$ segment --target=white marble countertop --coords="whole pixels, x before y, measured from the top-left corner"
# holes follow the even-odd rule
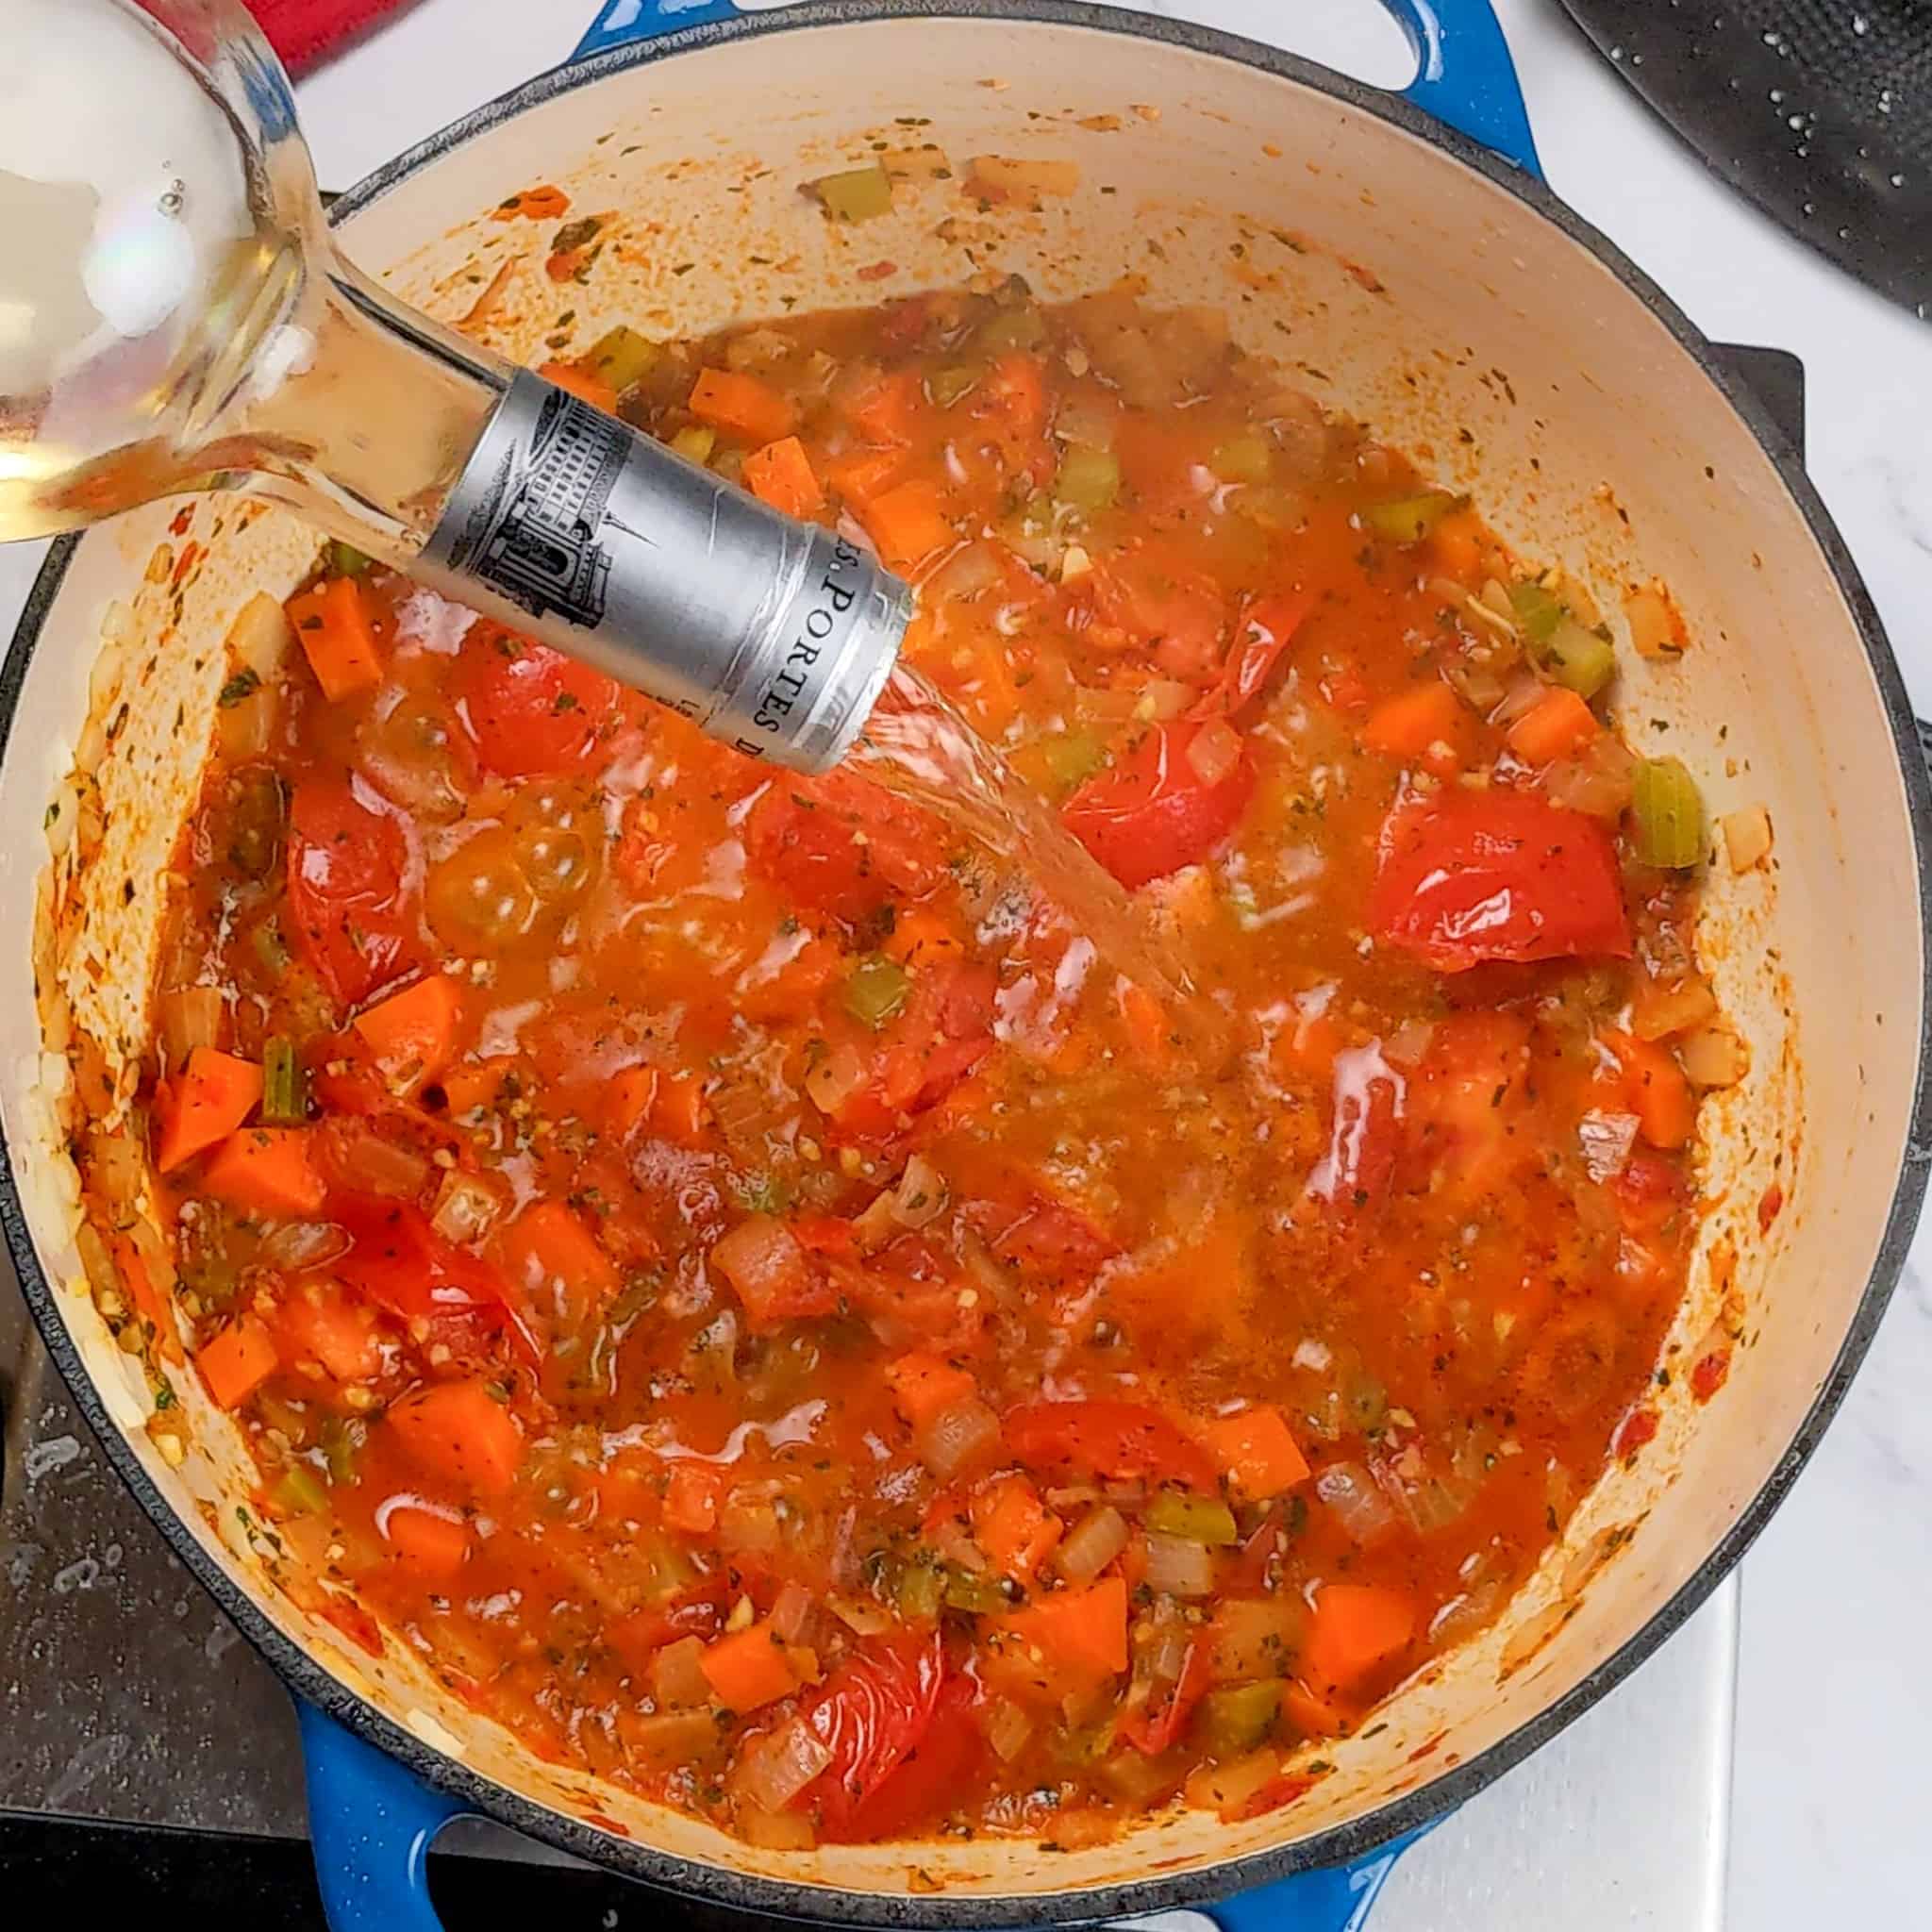
[[[1932,1732],[1932,1672],[1924,1667],[1925,1604],[1932,1599],[1932,1233],[1923,1229],[1898,1296],[1845,1408],[1792,1495],[1745,1563],[1728,1912],[1729,1932],[1807,1932],[1820,1923],[1900,1926],[1925,1922],[1932,1846],[1923,1820],[1923,1740]],[[1643,266],[1712,337],[1792,349],[1807,365],[1810,468],[1873,591],[1923,715],[1932,707],[1932,331],[1811,256],[1723,188],[1624,86],[1551,0],[1499,0],[1551,186]],[[596,0],[423,0],[416,9],[303,85],[303,109],[325,184],[344,185],[419,137],[567,54]],[[1146,0],[1148,10],[1198,19],[1305,53],[1381,83],[1400,83],[1409,64],[1399,36],[1373,0]],[[31,575],[31,558],[0,553],[0,637],[8,632]]]

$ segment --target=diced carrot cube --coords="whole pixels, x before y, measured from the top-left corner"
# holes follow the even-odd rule
[[[901,1356],[885,1370],[897,1407],[909,1425],[916,1428],[931,1417],[977,1394],[977,1383],[971,1374],[929,1354],[915,1352]]]
[[[428,1507],[409,1504],[391,1507],[383,1518],[385,1537],[397,1558],[428,1580],[444,1580],[459,1571],[469,1556],[473,1538],[467,1524]]]
[[[788,435],[753,452],[744,458],[743,475],[746,487],[763,502],[788,515],[800,518],[813,517],[824,508],[824,498],[817,476],[798,438]]]
[[[167,1085],[158,1102],[160,1129],[156,1164],[164,1174],[234,1133],[261,1099],[263,1077],[259,1065],[208,1047],[195,1047],[190,1054],[182,1073]]]
[[[536,372],[541,378],[607,414],[615,414],[618,400],[617,393],[606,381],[575,363],[552,360],[541,365]]]
[[[336,703],[381,683],[382,664],[369,611],[360,585],[354,577],[331,578],[289,601],[287,615],[326,699]]]
[[[1059,1518],[1044,1507],[1034,1486],[1024,1475],[1004,1476],[972,1504],[975,1541],[1001,1573],[1024,1581],[1030,1578],[1059,1541],[1064,1527]]]
[[[229,1137],[210,1159],[202,1184],[208,1194],[236,1208],[270,1219],[308,1219],[320,1214],[326,1203],[326,1183],[310,1159],[308,1129],[255,1127],[244,1129]]]
[[[860,507],[860,517],[887,563],[911,567],[958,541],[955,530],[941,510],[937,486],[923,478],[914,478],[885,491]]]
[[[455,1058],[463,1014],[463,994],[452,976],[439,972],[386,998],[353,1021],[354,1028],[370,1048],[387,1077],[411,1091],[434,1078]]]
[[[1434,679],[1398,693],[1376,707],[1364,724],[1363,738],[1369,748],[1387,757],[1420,762],[1439,775],[1449,775],[1466,761],[1471,716],[1456,691],[1448,684]]]
[[[513,1485],[522,1455],[524,1438],[506,1406],[491,1395],[481,1377],[431,1386],[408,1394],[391,1406],[384,1420],[412,1461],[426,1472],[479,1495],[501,1495]]]
[[[1373,1585],[1325,1583],[1317,1590],[1300,1661],[1312,1688],[1324,1694],[1348,1689],[1382,1664],[1402,1654],[1413,1641],[1416,1623],[1415,1603],[1406,1592]]]
[[[681,1460],[672,1467],[665,1492],[663,1514],[667,1526],[690,1535],[707,1535],[715,1529],[724,1486],[722,1472],[710,1465]]]
[[[1597,735],[1601,727],[1586,701],[1576,692],[1561,686],[1552,686],[1543,692],[1535,705],[1513,722],[1506,735],[1509,749],[1530,765],[1541,765],[1567,755]]]
[[[1127,1584],[1121,1576],[1108,1576],[1083,1589],[1064,1589],[1041,1596],[1034,1605],[1002,1619],[1002,1628],[1039,1652],[1049,1668],[1073,1678],[1090,1678],[1124,1673],[1128,1664],[1127,1616]]]
[[[800,1683],[791,1654],[772,1627],[768,1619],[716,1640],[708,1645],[700,1660],[700,1669],[723,1706],[735,1712],[745,1713],[794,1691]]]
[[[1197,1432],[1202,1444],[1244,1496],[1257,1499],[1277,1495],[1308,1478],[1311,1468],[1277,1407],[1264,1405],[1204,1424]]]
[[[224,1409],[235,1409],[275,1371],[279,1360],[275,1344],[266,1326],[252,1315],[236,1320],[208,1341],[194,1357],[211,1396]]]
[[[708,368],[700,372],[687,404],[697,420],[751,442],[766,445],[791,434],[796,428],[798,412],[791,401],[766,382],[749,374]]]

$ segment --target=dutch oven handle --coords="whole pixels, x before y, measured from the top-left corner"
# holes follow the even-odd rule
[[[311,1706],[299,1705],[310,1833],[321,1891],[331,1932],[441,1932],[426,1885],[426,1854],[433,1838],[466,1807]],[[1541,170],[1513,63],[1489,0],[1380,0],[1408,37],[1418,59],[1418,77],[1400,92],[1414,106],[1540,179]],[[1359,1932],[1396,1858],[1420,1832],[1391,1841],[1353,1864],[1301,1874],[1206,1908],[1224,1932]],[[598,19],[572,56],[577,61],[686,27],[731,19],[743,10],[729,0],[606,0]]]

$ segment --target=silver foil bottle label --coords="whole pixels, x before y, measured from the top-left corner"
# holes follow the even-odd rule
[[[459,598],[482,606],[673,708],[743,752],[808,772],[833,765],[858,736],[891,669],[910,609],[910,590],[843,536],[785,518],[717,476],[527,372],[518,372],[467,464],[420,559]]]

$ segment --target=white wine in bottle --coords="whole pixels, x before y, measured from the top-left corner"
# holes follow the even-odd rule
[[[625,425],[396,302],[339,254],[324,216],[285,73],[237,0],[8,0],[8,57],[0,66],[0,541],[68,531],[179,491],[237,489],[287,503],[329,534],[417,575],[660,699],[744,751],[807,771],[830,766],[858,738],[891,669],[911,606],[908,590],[844,538],[781,515]]]

